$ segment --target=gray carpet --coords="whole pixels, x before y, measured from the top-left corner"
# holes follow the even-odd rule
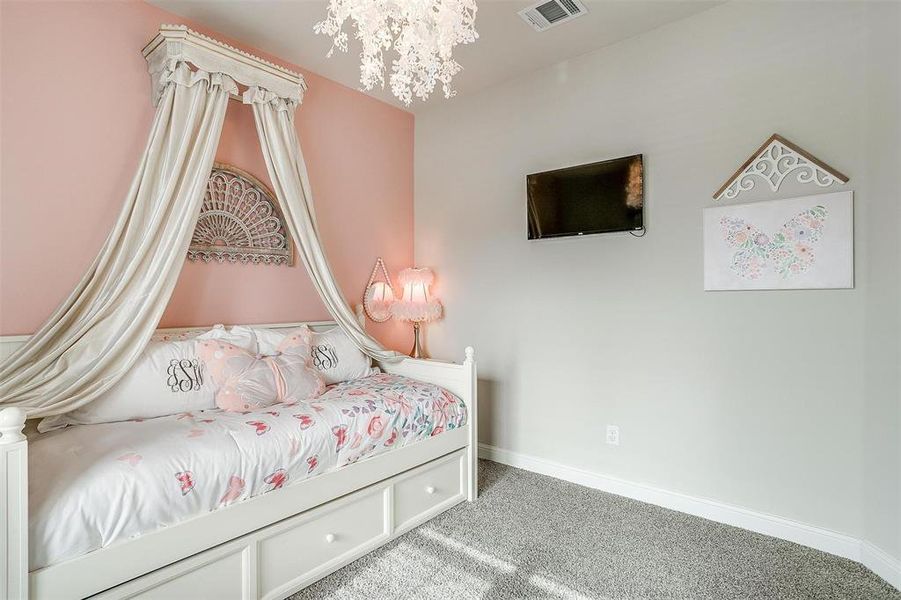
[[[655,599],[818,599],[901,600],[901,594],[859,564],[794,544],[491,462],[480,461],[480,498],[475,504],[464,503],[297,594],[292,599],[385,600],[547,598],[622,600]]]

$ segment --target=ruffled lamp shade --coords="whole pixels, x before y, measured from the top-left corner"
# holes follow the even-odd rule
[[[414,323],[414,346],[410,355],[416,358],[423,358],[419,340],[420,323],[436,320],[442,315],[442,304],[436,299],[431,297],[429,289],[434,280],[434,273],[429,268],[409,268],[399,272],[398,281],[403,287],[402,297],[389,306],[392,316],[397,319]]]
[[[425,322],[435,320],[441,316],[442,306],[440,302],[430,296],[429,288],[434,280],[433,272],[427,268],[409,268],[399,272],[398,281],[403,288],[402,298],[391,305],[392,316],[403,321],[416,322]]]

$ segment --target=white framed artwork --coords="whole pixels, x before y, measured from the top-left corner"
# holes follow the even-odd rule
[[[853,287],[853,192],[847,191],[747,204],[707,208],[703,211],[704,250],[704,290],[832,289]]]

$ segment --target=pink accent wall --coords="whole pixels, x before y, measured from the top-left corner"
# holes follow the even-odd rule
[[[383,256],[393,275],[413,261],[413,115],[144,3],[58,2],[4,2],[0,2],[0,335],[30,333],[39,327],[78,282],[103,242],[117,214],[139,159],[153,114],[146,65],[140,51],[163,23],[182,23],[304,74],[309,88],[295,118],[313,189],[318,220],[326,251],[343,292],[351,303],[358,303],[377,256]],[[230,323],[259,323],[329,319],[302,264],[291,267],[187,263],[160,325],[164,327]],[[269,183],[249,107],[231,101],[216,160],[234,165]],[[407,325],[393,322],[367,325],[384,344],[405,351],[412,340]]]

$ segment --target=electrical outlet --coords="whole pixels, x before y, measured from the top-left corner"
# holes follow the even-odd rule
[[[607,425],[606,432],[606,444],[619,446],[619,427],[615,425]]]

